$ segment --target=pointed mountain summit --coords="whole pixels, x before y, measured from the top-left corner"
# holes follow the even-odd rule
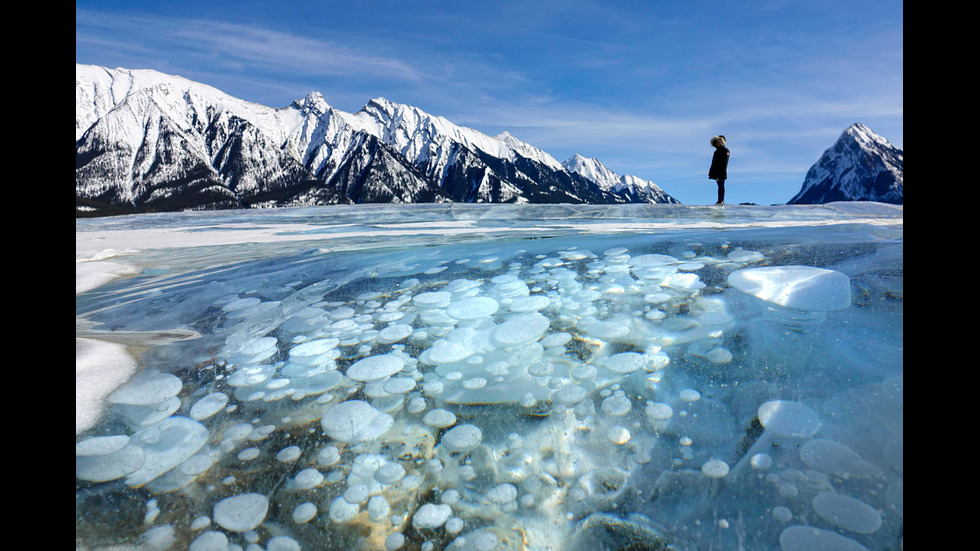
[[[872,201],[903,205],[903,150],[897,148],[862,124],[855,123],[844,131],[835,144],[824,152],[820,159],[811,167],[806,176],[801,190],[787,204],[817,204],[835,201]]]
[[[112,69],[76,64],[76,216],[190,210],[250,208],[389,202],[584,203],[597,204],[677,202],[653,184],[633,177],[611,186],[564,167],[549,154],[506,133],[494,137],[386,98],[373,98],[356,114],[335,109],[316,91],[284,107],[274,108],[244,101],[206,85],[149,70]]]

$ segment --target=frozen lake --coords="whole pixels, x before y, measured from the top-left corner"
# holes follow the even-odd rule
[[[901,549],[903,533],[903,208],[875,203],[836,203],[816,206],[375,205],[146,215],[76,220],[76,548],[81,549],[322,549],[606,549],[793,550]]]

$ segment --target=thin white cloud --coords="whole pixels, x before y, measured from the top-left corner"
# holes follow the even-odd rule
[[[76,43],[95,44],[106,31],[117,45],[166,58],[176,51],[187,57],[210,61],[226,67],[257,68],[282,74],[300,71],[308,75],[334,76],[339,75],[373,75],[395,80],[419,81],[429,77],[418,67],[402,59],[369,53],[366,49],[354,49],[329,40],[306,37],[259,27],[207,20],[108,14],[76,10]]]

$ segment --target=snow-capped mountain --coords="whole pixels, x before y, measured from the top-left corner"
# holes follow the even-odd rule
[[[897,148],[862,124],[855,123],[844,131],[835,144],[824,152],[820,159],[808,171],[801,190],[787,204],[813,204],[837,201],[873,201],[903,205],[903,150]]]
[[[549,154],[506,133],[492,137],[414,108],[377,97],[355,114],[333,109],[317,91],[283,108],[273,108],[241,100],[208,86],[179,77],[146,70],[113,69],[76,64],[76,215],[100,215],[112,213],[377,202],[479,202],[594,203],[677,202],[653,183],[625,176],[614,186],[593,179],[588,172],[566,168]]]
[[[631,197],[633,202],[658,203],[679,203],[675,199],[667,194],[658,186],[652,182],[630,175],[619,176],[602,164],[597,158],[586,158],[580,155],[574,155],[563,163],[564,168],[593,182],[609,193]]]

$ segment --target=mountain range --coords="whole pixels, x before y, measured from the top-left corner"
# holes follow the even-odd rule
[[[558,203],[679,203],[654,183],[632,176],[618,176],[596,160],[576,155],[562,163],[543,151],[506,133],[493,137],[415,108],[376,97],[355,114],[333,109],[317,91],[280,109],[243,101],[204,84],[149,70],[112,69],[76,63],[76,216],[95,216],[141,212],[274,207],[385,202]]]
[[[854,123],[843,132],[835,144],[826,150],[814,165],[807,172],[801,189],[787,204],[816,204],[837,201],[873,201],[903,205],[903,150],[898,148],[860,123]]]
[[[634,176],[616,174],[596,159],[575,155],[563,162],[506,132],[493,137],[415,108],[377,97],[353,114],[331,107],[317,91],[284,107],[274,108],[238,99],[212,87],[177,76],[146,70],[113,69],[76,63],[76,216],[97,216],[126,213],[367,203],[469,202],[474,203],[679,203],[654,183]],[[801,189],[787,204],[811,204],[835,201],[875,201],[903,204],[903,152],[859,122],[852,124],[808,171]]]

